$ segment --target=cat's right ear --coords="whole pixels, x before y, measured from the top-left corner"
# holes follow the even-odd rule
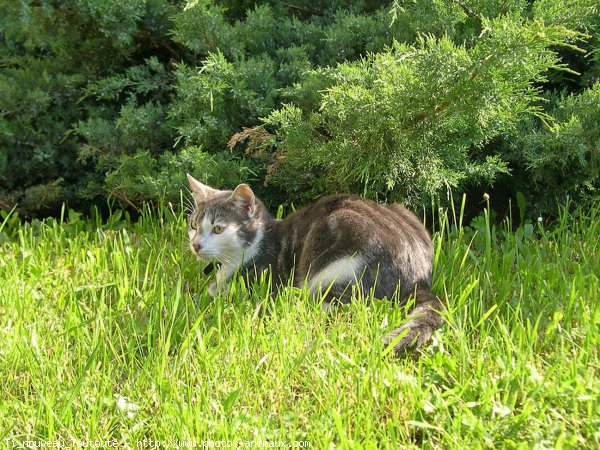
[[[202,183],[189,174],[186,174],[192,193],[195,199],[201,201],[205,200],[205,198],[210,196],[218,191]]]

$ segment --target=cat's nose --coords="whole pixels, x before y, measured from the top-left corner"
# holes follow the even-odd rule
[[[193,246],[196,252],[200,252],[202,248],[202,247],[201,243],[196,241],[196,242],[193,243]]]

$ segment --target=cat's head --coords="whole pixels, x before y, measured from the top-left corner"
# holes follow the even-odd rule
[[[188,217],[188,233],[190,249],[195,255],[204,260],[215,260],[227,265],[239,265],[244,259],[248,260],[257,254],[264,231],[264,216],[266,212],[264,206],[255,196],[250,187],[245,184],[240,184],[232,191],[217,190],[203,184],[188,174],[188,179],[194,201],[194,208]]]

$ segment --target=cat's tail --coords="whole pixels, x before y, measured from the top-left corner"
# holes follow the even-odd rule
[[[397,357],[404,357],[411,351],[423,345],[429,341],[434,331],[441,325],[443,320],[441,314],[445,309],[444,303],[426,287],[417,286],[414,292],[415,300],[414,308],[408,316],[408,321],[398,328],[389,333],[383,340],[385,346],[394,344],[394,351]]]

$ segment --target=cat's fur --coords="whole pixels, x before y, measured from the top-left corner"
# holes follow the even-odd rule
[[[236,271],[254,277],[269,268],[275,285],[285,285],[290,281],[300,288],[305,282],[312,294],[325,293],[324,305],[333,300],[349,302],[353,284],[366,294],[372,291],[376,298],[391,298],[398,293],[403,304],[414,293],[415,305],[408,322],[392,332],[383,340],[387,343],[395,342],[395,351],[399,355],[426,342],[442,320],[439,314],[444,305],[431,291],[433,249],[429,234],[416,216],[401,205],[381,205],[360,197],[349,195],[329,196],[292,214],[283,220],[275,220],[247,184],[241,184],[233,191],[215,190],[187,175],[194,199],[194,210],[188,219],[188,232],[191,251],[203,260],[217,260],[221,265],[209,290],[210,295],[225,289],[229,280]]]

